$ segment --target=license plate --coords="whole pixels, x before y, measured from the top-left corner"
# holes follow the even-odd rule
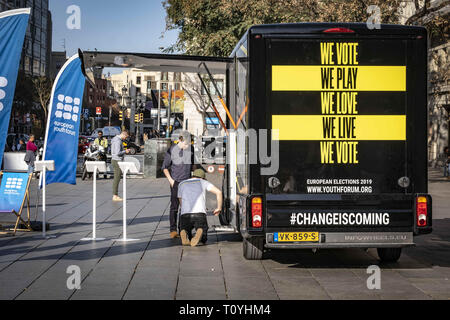
[[[277,232],[275,233],[274,234],[274,242],[318,242],[319,240],[319,233],[317,232]]]

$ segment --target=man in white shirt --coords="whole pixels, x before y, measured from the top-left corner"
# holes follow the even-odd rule
[[[180,220],[180,234],[183,245],[187,245],[196,246],[199,242],[206,243],[208,226],[206,216],[206,191],[213,192],[216,196],[217,202],[217,206],[213,213],[217,215],[221,212],[222,204],[222,192],[216,187],[205,179],[205,173],[202,169],[198,169],[193,172],[193,177],[179,183],[178,190],[178,197],[180,200],[181,209]],[[196,230],[195,236],[192,238],[192,229]]]

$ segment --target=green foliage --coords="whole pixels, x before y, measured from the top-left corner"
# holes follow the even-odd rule
[[[177,42],[164,51],[169,52],[182,52],[188,54],[198,55],[227,56],[232,52],[233,48],[249,27],[260,24],[308,22],[366,22],[369,17],[367,10],[368,5],[379,5],[381,12],[382,23],[396,23],[398,19],[398,10],[401,0],[373,0],[369,1],[327,0],[217,0],[164,0],[163,4],[167,13],[166,20],[166,30],[179,30],[179,36]]]

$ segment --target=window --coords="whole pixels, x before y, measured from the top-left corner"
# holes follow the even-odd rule
[[[208,79],[204,79],[205,85],[207,86],[208,90],[212,96],[217,96],[218,94],[213,83]],[[216,85],[221,95],[222,93],[223,95],[223,79],[214,79]],[[207,94],[202,84],[201,93],[202,95],[206,95]]]
[[[30,57],[26,56],[25,55],[24,62],[24,70],[26,71],[30,71]]]
[[[42,14],[40,9],[36,8],[35,9],[33,13],[34,15],[34,20],[36,25],[39,26],[41,26],[42,18]]]
[[[33,46],[33,55],[35,58],[39,58],[40,56],[40,47],[39,43],[34,43]]]
[[[136,84],[139,85],[141,84],[141,76],[137,76],[136,80]]]
[[[41,41],[41,28],[37,27],[34,30],[34,36],[36,41]]]
[[[149,92],[149,90],[156,90],[157,88],[157,83],[154,81],[147,81],[147,92]]]
[[[46,49],[45,47],[41,47],[41,51],[40,55],[41,57],[41,61],[46,62],[46,52],[47,54]]]
[[[33,73],[36,74],[40,74],[40,64],[39,60],[33,60]]]
[[[160,89],[163,90],[168,90],[168,83],[164,82],[161,82],[160,85]]]
[[[136,95],[140,94],[141,92],[141,88],[140,87],[136,87]]]
[[[174,82],[181,82],[181,72],[175,72],[174,75]]]
[[[161,80],[164,81],[168,81],[168,72],[162,72],[161,75]]]

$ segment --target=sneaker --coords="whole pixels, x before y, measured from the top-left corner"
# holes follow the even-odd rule
[[[191,242],[191,246],[193,247],[197,246],[197,245],[201,239],[202,238],[203,230],[204,229],[200,228],[196,230],[196,234],[195,235],[192,239]]]
[[[176,238],[180,237],[178,233],[175,231],[171,231],[170,234],[170,238]]]
[[[183,245],[187,246],[190,245],[190,241],[185,230],[182,230],[180,233],[182,244]]]
[[[112,201],[122,201],[124,200],[120,197],[116,195],[115,194],[112,198]]]

